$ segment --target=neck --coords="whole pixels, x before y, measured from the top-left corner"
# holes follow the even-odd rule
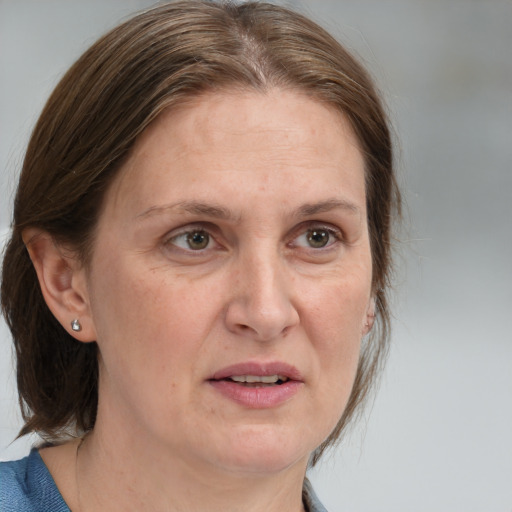
[[[77,483],[77,494],[80,512],[89,512],[97,510],[132,510],[149,511],[160,510],[185,512],[190,510],[213,511],[223,510],[227,512],[243,510],[249,512],[259,510],[289,512],[303,511],[302,498],[302,487],[307,461],[301,461],[284,469],[267,473],[263,471],[254,472],[228,470],[195,461],[187,460],[148,442],[141,442],[137,435],[130,439],[126,432],[117,432],[112,436],[97,424],[95,430],[88,436],[77,451],[76,469]]]

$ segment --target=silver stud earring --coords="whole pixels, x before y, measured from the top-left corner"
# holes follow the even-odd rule
[[[74,319],[71,323],[71,327],[73,331],[78,332],[82,330],[82,327],[78,319]]]

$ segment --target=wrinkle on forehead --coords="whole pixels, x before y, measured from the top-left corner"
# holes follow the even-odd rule
[[[135,199],[140,191],[136,188],[144,184],[144,178],[130,181],[129,176],[135,172],[143,172],[146,161],[157,162],[163,160],[172,147],[172,166],[162,167],[160,172],[168,174],[185,162],[188,172],[192,171],[199,176],[207,161],[207,172],[251,172],[254,165],[268,169],[269,173],[260,176],[260,186],[265,187],[272,179],[285,180],[294,179],[292,175],[285,176],[277,172],[281,168],[290,168],[290,161],[298,169],[316,170],[319,161],[323,168],[331,166],[337,173],[337,162],[328,158],[329,154],[339,153],[342,146],[347,155],[355,150],[363,161],[356,137],[349,122],[338,110],[298,91],[284,91],[280,89],[274,89],[267,92],[253,91],[228,91],[207,93],[189,101],[183,106],[164,111],[138,138],[129,157],[111,187],[109,201],[111,207],[117,207],[122,190],[128,190]],[[295,122],[291,122],[286,110],[281,109],[279,103],[284,93],[294,96],[301,101],[292,112]],[[324,118],[324,123],[309,122],[312,102]],[[224,115],[232,104],[238,101],[249,106],[237,110],[230,115]],[[230,165],[232,161],[236,161],[236,168]],[[300,158],[295,157],[300,152]],[[333,138],[333,131],[337,132]]]

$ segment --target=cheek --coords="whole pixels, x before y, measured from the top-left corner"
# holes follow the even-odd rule
[[[308,313],[304,319],[305,329],[315,331],[311,336],[312,340],[317,342],[317,349],[321,351],[335,351],[341,355],[348,355],[355,347],[357,351],[362,335],[362,331],[366,318],[370,293],[370,285],[365,280],[357,278],[340,280],[316,289],[310,289],[306,296]]]
[[[204,283],[200,287],[161,268],[150,268],[135,258],[118,259],[116,263],[109,265],[106,257],[96,273],[102,279],[93,279],[92,305],[98,337],[98,344],[104,360],[123,367],[122,371],[135,374],[141,367],[148,376],[152,370],[157,374],[163,373],[165,378],[174,377],[181,371],[192,371],[191,367],[216,317],[217,307],[213,299],[216,295],[214,287]]]
[[[160,418],[161,425],[167,425],[184,399],[188,397],[199,372],[197,364],[199,351],[205,337],[204,332],[208,313],[207,304],[200,304],[209,294],[198,296],[186,291],[186,286],[178,285],[170,275],[160,271],[144,271],[135,265],[122,265],[118,263],[110,272],[97,272],[104,278],[94,284],[94,309],[97,326],[99,351],[101,355],[100,380],[102,397],[109,403],[118,403],[120,411],[127,411],[130,419],[133,411],[140,411],[136,418],[145,417]]]
[[[362,327],[365,321],[370,287],[369,280],[357,276],[353,279],[340,280],[309,294],[309,309],[310,313],[305,320],[305,328],[311,341],[317,360],[318,366],[317,370],[320,380],[320,387],[326,400],[332,403],[335,420],[339,419],[351,391],[357,370],[362,336]]]

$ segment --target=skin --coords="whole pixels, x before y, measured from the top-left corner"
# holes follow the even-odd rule
[[[371,254],[366,219],[364,161],[349,123],[335,110],[294,91],[272,90],[268,92],[229,92],[203,95],[185,108],[164,113],[143,133],[107,194],[97,230],[92,260],[86,269],[41,233],[25,233],[47,303],[65,328],[81,342],[97,340],[100,351],[100,398],[96,426],[78,451],[73,443],[40,451],[68,503],[81,510],[241,510],[302,510],[301,487],[310,453],[328,436],[340,418],[350,394],[357,367],[361,338],[371,327],[373,316]],[[248,361],[264,364],[277,361],[294,366],[300,375],[298,390],[283,402],[271,407],[250,408],[225,396],[208,382],[212,375],[224,367]],[[77,333],[70,330],[70,320],[79,317],[83,330]],[[192,234],[202,243],[189,246]]]

